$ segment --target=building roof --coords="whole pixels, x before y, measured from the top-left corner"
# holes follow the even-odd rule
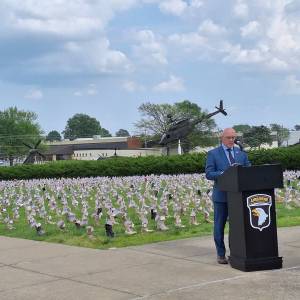
[[[128,145],[127,142],[108,142],[106,143],[94,143],[86,144],[88,143],[81,144],[77,144],[73,145],[73,149],[74,151],[87,150],[107,149],[116,149],[114,148],[121,149],[128,149]]]
[[[103,144],[110,143],[127,142],[128,138],[129,137],[104,137],[100,138],[81,138],[73,140],[66,140],[58,141],[48,142],[49,145],[73,145],[92,144]]]
[[[49,145],[47,150],[43,153],[46,155],[72,155],[74,153],[73,146],[74,145]]]
[[[127,142],[108,142],[104,143],[92,143],[70,144],[54,145],[52,144],[48,145],[48,149],[45,151],[45,155],[72,155],[74,151],[91,150],[112,149],[113,151],[116,147],[116,149],[121,150],[128,149],[128,145]]]

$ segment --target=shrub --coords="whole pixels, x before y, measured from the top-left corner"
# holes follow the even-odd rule
[[[40,165],[22,165],[11,167],[0,167],[0,180],[43,178],[58,178],[63,177],[70,178],[74,177],[117,176],[129,176],[138,175],[159,174],[202,173],[205,167],[206,154],[200,153],[195,154],[189,154],[169,156],[153,156],[133,158],[129,157],[122,157],[114,158],[98,161],[62,161],[50,162]],[[284,169],[295,170],[300,170],[300,146],[294,147],[280,148],[265,150],[258,150],[249,152],[249,158],[253,165],[257,165],[273,163],[281,163]]]

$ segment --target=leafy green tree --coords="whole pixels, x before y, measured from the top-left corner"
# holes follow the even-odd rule
[[[118,137],[126,137],[130,136],[129,132],[127,130],[123,129],[119,129],[116,133],[115,135]]]
[[[244,143],[251,147],[252,148],[260,148],[262,144],[267,144],[271,145],[272,141],[271,132],[269,128],[265,126],[261,125],[263,126],[254,126],[248,131],[244,133],[243,138]]]
[[[188,100],[181,101],[183,102],[178,102],[172,105],[168,104],[160,104],[144,103],[138,108],[140,113],[142,114],[142,118],[134,125],[141,134],[148,135],[147,139],[151,139],[159,140],[162,135],[167,131],[171,123],[187,118],[190,119],[199,119],[204,117],[207,113],[201,110],[201,109],[197,104],[193,103]],[[216,126],[216,125],[213,119],[205,119],[200,123],[198,123],[188,136],[180,141],[185,152],[199,145],[203,145],[204,146],[216,143],[216,138],[212,138],[212,131]]]
[[[59,132],[55,130],[51,131],[50,131],[46,137],[46,140],[49,141],[61,141],[61,137],[62,138]]]
[[[150,136],[156,136],[156,137],[160,136],[167,131],[170,121],[168,117],[173,115],[175,110],[173,106],[169,104],[154,104],[147,102],[140,105],[138,109],[142,116],[140,120],[134,124],[137,129],[141,134],[146,133]]]
[[[282,126],[278,124],[272,123],[274,124],[270,124],[271,131],[275,131],[277,132],[276,136],[276,140],[278,143],[279,148],[281,145],[282,147],[283,142],[288,140],[290,133],[289,134],[289,129],[285,128]]]
[[[3,111],[0,111],[0,151],[8,158],[12,167],[14,158],[22,156],[27,154],[29,149],[23,143],[34,145],[41,137],[42,131],[39,124],[36,122],[37,116],[34,112],[19,110],[15,107],[11,107]]]
[[[67,124],[64,131],[63,132],[64,138],[72,140],[78,138],[82,138],[93,137],[93,135],[110,136],[111,136],[108,130],[105,129],[100,126],[100,122],[95,118],[89,116],[85,114],[75,114],[74,116],[68,119]]]
[[[243,133],[243,134],[251,129],[251,126],[246,124],[237,124],[239,125],[234,125],[233,128],[236,132],[240,132]]]
[[[108,130],[104,128],[101,128],[101,132],[100,133],[101,137],[111,137],[112,136]]]

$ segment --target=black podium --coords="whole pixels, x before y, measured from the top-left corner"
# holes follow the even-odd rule
[[[276,164],[272,165],[266,165],[246,167],[240,166],[233,166],[226,170],[217,180],[217,185],[220,190],[227,192],[229,220],[229,242],[230,254],[229,261],[232,267],[244,271],[249,271],[277,269],[282,267],[282,257],[278,256],[277,232],[274,188],[283,188],[283,174],[281,165]]]

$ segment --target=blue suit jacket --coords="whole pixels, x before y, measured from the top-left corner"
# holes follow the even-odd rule
[[[222,146],[221,146],[209,151],[207,157],[205,171],[207,179],[216,181],[215,182],[214,184],[212,198],[214,202],[227,202],[227,197],[226,193],[219,190],[216,186],[216,182],[217,177],[221,175],[224,171],[230,167],[230,164],[228,160],[224,150]],[[249,166],[251,165],[248,159],[247,154],[236,147],[234,147],[234,158],[236,163],[240,164],[244,166]]]

